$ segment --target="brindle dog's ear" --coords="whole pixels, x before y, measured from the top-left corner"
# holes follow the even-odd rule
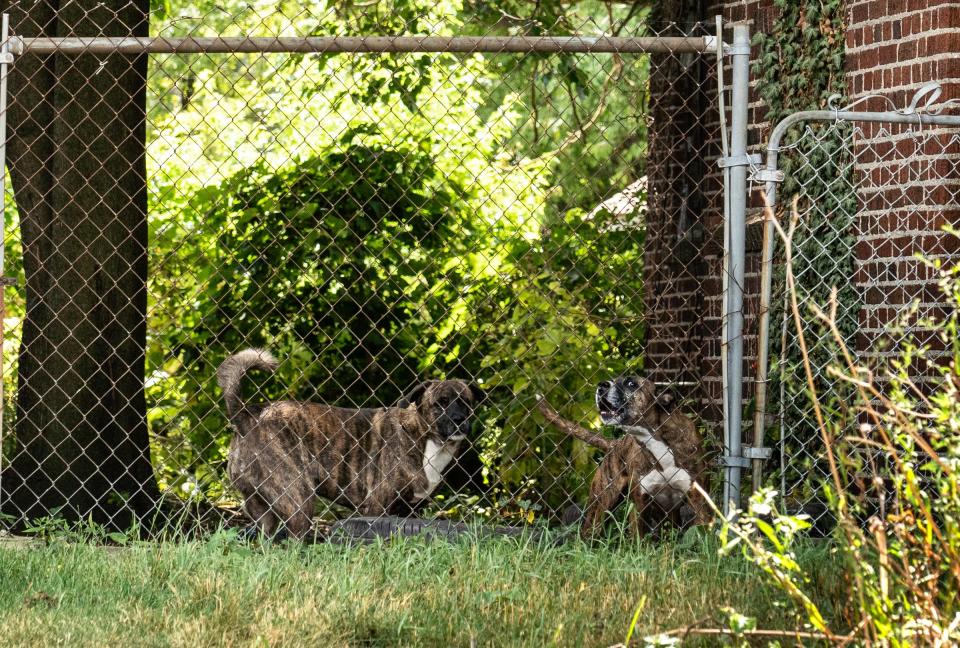
[[[653,381],[643,377],[640,381],[640,389],[645,398],[645,407],[653,406],[656,402],[656,389]]]
[[[658,406],[667,411],[672,410],[676,403],[676,398],[674,394],[671,390],[665,390],[659,394],[656,401]]]
[[[435,381],[424,381],[415,387],[403,397],[398,402],[396,406],[402,408],[406,408],[413,404],[419,404],[425,394],[427,388]]]

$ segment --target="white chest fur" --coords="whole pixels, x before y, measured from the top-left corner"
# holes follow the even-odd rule
[[[427,483],[424,491],[415,492],[414,496],[418,499],[426,499],[441,482],[443,472],[454,458],[459,445],[458,440],[440,444],[427,439],[424,451],[423,462],[423,468]]]
[[[659,465],[659,470],[651,470],[642,477],[640,485],[662,508],[669,509],[677,506],[691,488],[692,484],[692,479],[688,472],[676,465],[674,454],[668,445],[653,435],[649,429],[641,426],[624,426],[625,430],[636,437],[638,441],[644,444]]]

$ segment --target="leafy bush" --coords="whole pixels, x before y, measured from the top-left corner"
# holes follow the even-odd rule
[[[177,235],[158,244],[177,251],[154,270],[152,292],[164,306],[162,313],[177,312],[179,327],[153,323],[148,359],[151,378],[148,393],[154,458],[163,486],[185,494],[224,495],[223,470],[229,432],[214,379],[215,366],[227,355],[250,345],[270,347],[282,360],[277,377],[259,385],[260,398],[295,397],[352,407],[391,404],[422,378],[476,377],[494,388],[480,441],[487,478],[502,496],[494,507],[480,501],[475,508],[532,519],[534,511],[558,507],[585,488],[594,466],[591,452],[531,417],[535,393],[550,394],[571,418],[596,425],[592,391],[599,377],[621,369],[642,350],[642,294],[637,277],[641,266],[642,229],[615,231],[605,211],[586,218],[580,209],[557,215],[488,222],[477,207],[478,193],[442,172],[430,155],[412,147],[387,147],[376,143],[376,132],[350,131],[337,146],[277,172],[255,166],[194,194],[183,213]],[[187,283],[204,287],[201,291],[179,289]]]

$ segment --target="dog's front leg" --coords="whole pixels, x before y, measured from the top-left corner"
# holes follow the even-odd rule
[[[629,526],[631,537],[638,538],[643,537],[647,531],[647,521],[652,513],[649,509],[651,502],[638,477],[633,475],[628,486],[630,499],[633,505],[629,521]]]
[[[592,538],[601,528],[605,514],[614,510],[626,494],[631,474],[626,460],[631,452],[631,446],[636,444],[631,438],[623,437],[617,441],[604,457],[593,478],[581,527],[581,536],[586,539]]]
[[[257,535],[262,533],[264,537],[272,537],[275,533],[278,527],[278,521],[271,508],[267,503],[262,500],[260,494],[255,492],[245,499],[244,508],[248,518],[251,520],[252,525],[243,531],[243,536],[247,539],[255,539]]]
[[[379,486],[374,488],[363,502],[358,508],[361,515],[368,517],[385,517],[390,515],[391,507],[395,505],[398,501],[398,496],[395,490],[384,486]]]
[[[604,474],[604,467],[602,463],[591,485],[587,504],[581,525],[581,536],[585,539],[591,539],[599,532],[602,527],[605,513],[613,510],[619,503],[623,496],[624,482],[616,476]]]
[[[692,525],[698,526],[710,524],[713,519],[714,515],[709,503],[698,488],[692,488],[688,491],[687,500],[689,505],[693,512],[692,521]]]

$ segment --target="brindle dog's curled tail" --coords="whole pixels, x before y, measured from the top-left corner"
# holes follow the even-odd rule
[[[250,348],[230,356],[221,363],[217,370],[217,382],[223,392],[226,405],[226,409],[229,420],[241,436],[245,435],[256,414],[244,404],[241,395],[240,384],[246,373],[251,370],[258,369],[273,372],[278,366],[278,360],[267,350]]]

